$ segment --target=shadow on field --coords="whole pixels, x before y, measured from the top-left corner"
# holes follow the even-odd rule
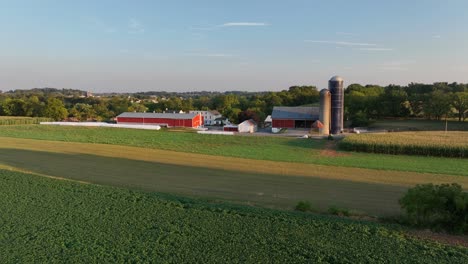
[[[391,185],[360,183],[341,180],[332,180],[310,177],[290,176],[270,174],[252,173],[158,163],[80,154],[69,154],[11,149],[0,149],[0,163],[38,173],[99,184],[133,188],[151,191],[171,193],[182,195],[219,199],[242,203],[276,208],[291,209],[299,200],[306,200],[320,208],[324,209],[332,205],[337,205],[366,212],[375,215],[391,215],[399,212],[398,200],[407,188]]]

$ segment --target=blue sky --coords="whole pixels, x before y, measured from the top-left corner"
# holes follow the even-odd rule
[[[97,92],[110,91],[146,91],[151,90],[184,91],[207,90],[216,91],[235,90],[258,91],[287,89],[291,85],[315,85],[321,88],[326,87],[328,78],[337,74],[343,76],[347,84],[406,84],[410,82],[468,82],[468,0],[359,1],[336,0],[324,1],[241,0],[231,1],[183,1],[179,0],[165,1],[51,0],[0,0],[0,90],[21,89],[40,87],[75,88]]]

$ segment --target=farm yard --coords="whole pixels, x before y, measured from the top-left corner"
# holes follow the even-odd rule
[[[1,215],[0,236],[0,258],[3,263],[22,262],[48,262],[52,260],[60,262],[151,262],[157,260],[172,262],[194,262],[213,263],[237,261],[242,262],[276,262],[280,263],[303,262],[335,262],[346,263],[367,262],[378,263],[391,262],[414,263],[464,263],[468,257],[468,248],[448,246],[409,237],[400,228],[375,223],[332,217],[213,203],[205,200],[184,198],[171,195],[157,194],[69,181],[61,181],[18,172],[0,170],[0,200],[0,211],[6,213]]]
[[[168,260],[198,259],[207,261],[226,258],[219,253],[225,251],[228,243],[236,245],[232,255],[241,249],[248,261],[265,258],[267,250],[282,251],[282,255],[270,255],[274,259],[287,261],[290,256],[302,256],[302,262],[318,260],[331,261],[336,257],[353,262],[365,258],[372,262],[394,258],[411,262],[417,258],[419,262],[462,263],[467,254],[466,248],[444,246],[408,237],[403,229],[378,223],[291,212],[298,201],[309,201],[319,211],[323,212],[334,206],[349,209],[358,214],[381,217],[398,215],[400,211],[398,201],[408,188],[421,183],[457,183],[468,190],[468,166],[466,159],[361,153],[336,150],[335,143],[325,140],[271,137],[245,137],[210,135],[201,135],[184,130],[179,132],[120,129],[26,125],[8,125],[0,128],[0,183],[6,191],[3,200],[12,193],[27,193],[32,195],[16,197],[22,202],[3,203],[4,211],[15,212],[5,222],[3,240],[12,242],[9,247],[24,250],[14,238],[20,234],[32,243],[51,243],[50,255],[38,256],[38,259],[64,259],[75,256],[89,244],[82,261],[99,260],[123,261],[139,255],[140,260],[154,259],[156,255]],[[203,241],[214,234],[223,242],[213,246],[208,256],[193,257],[200,250],[194,241]],[[394,250],[374,252],[372,243],[382,243],[406,249],[395,255]],[[22,217],[36,203],[45,204],[37,213],[36,220]],[[130,232],[122,224],[136,228],[136,233],[114,237],[109,230],[116,227],[121,233]],[[335,241],[338,233],[345,238],[340,244],[317,247],[328,240]],[[60,241],[46,238],[63,229],[66,234]],[[92,225],[84,228],[70,219],[76,218]],[[176,251],[173,246],[183,243],[190,251]],[[356,244],[349,256],[345,247],[346,243]],[[5,207],[19,205],[21,210],[13,210]],[[12,260],[21,260],[18,255],[10,254]],[[98,235],[106,237],[105,241],[98,242]],[[285,238],[274,243],[270,240],[279,237]],[[97,222],[91,219],[98,217],[105,220]],[[47,226],[40,230],[39,225],[45,222]],[[130,252],[128,248],[129,243],[135,244]],[[231,242],[225,241],[220,237],[229,237]],[[121,224],[112,219],[124,219]],[[97,234],[91,234],[91,230],[100,230]],[[211,225],[213,231],[204,231]],[[42,236],[32,236],[41,231]],[[243,228],[243,232],[232,228]],[[58,216],[51,220],[50,215]],[[11,219],[23,219],[16,222]]]

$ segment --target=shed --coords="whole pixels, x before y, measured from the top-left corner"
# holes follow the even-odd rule
[[[238,132],[241,133],[253,133],[257,131],[257,123],[251,119],[243,122],[238,125]]]

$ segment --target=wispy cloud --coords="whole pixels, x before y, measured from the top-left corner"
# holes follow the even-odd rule
[[[347,32],[336,32],[336,35],[349,36],[358,36],[358,34],[351,33]]]
[[[361,48],[358,50],[367,51],[393,51],[393,49],[391,48]]]
[[[270,26],[270,24],[269,23],[259,22],[229,22],[218,26],[221,27],[248,27],[265,26]]]
[[[142,23],[137,20],[133,18],[129,20],[128,25],[129,31],[127,32],[134,34],[141,34],[145,32],[146,31]]]
[[[304,41],[310,43],[329,44],[343,46],[377,46],[377,44],[369,43],[348,42],[344,41],[334,41],[316,40],[306,40]]]
[[[106,33],[113,33],[117,32],[117,29],[107,24],[100,19],[93,17],[89,17],[85,19],[91,24],[93,25],[93,26],[96,30],[100,30]]]
[[[436,39],[440,39],[441,37],[441,35],[433,35],[432,38]]]
[[[407,71],[409,70],[411,65],[415,63],[415,61],[411,60],[402,60],[398,61],[392,61],[386,62],[380,65],[379,65],[378,69],[379,69],[382,71]]]
[[[232,54],[220,53],[187,53],[183,55],[187,56],[204,57],[208,57],[225,58],[229,58],[234,57],[236,56]]]

